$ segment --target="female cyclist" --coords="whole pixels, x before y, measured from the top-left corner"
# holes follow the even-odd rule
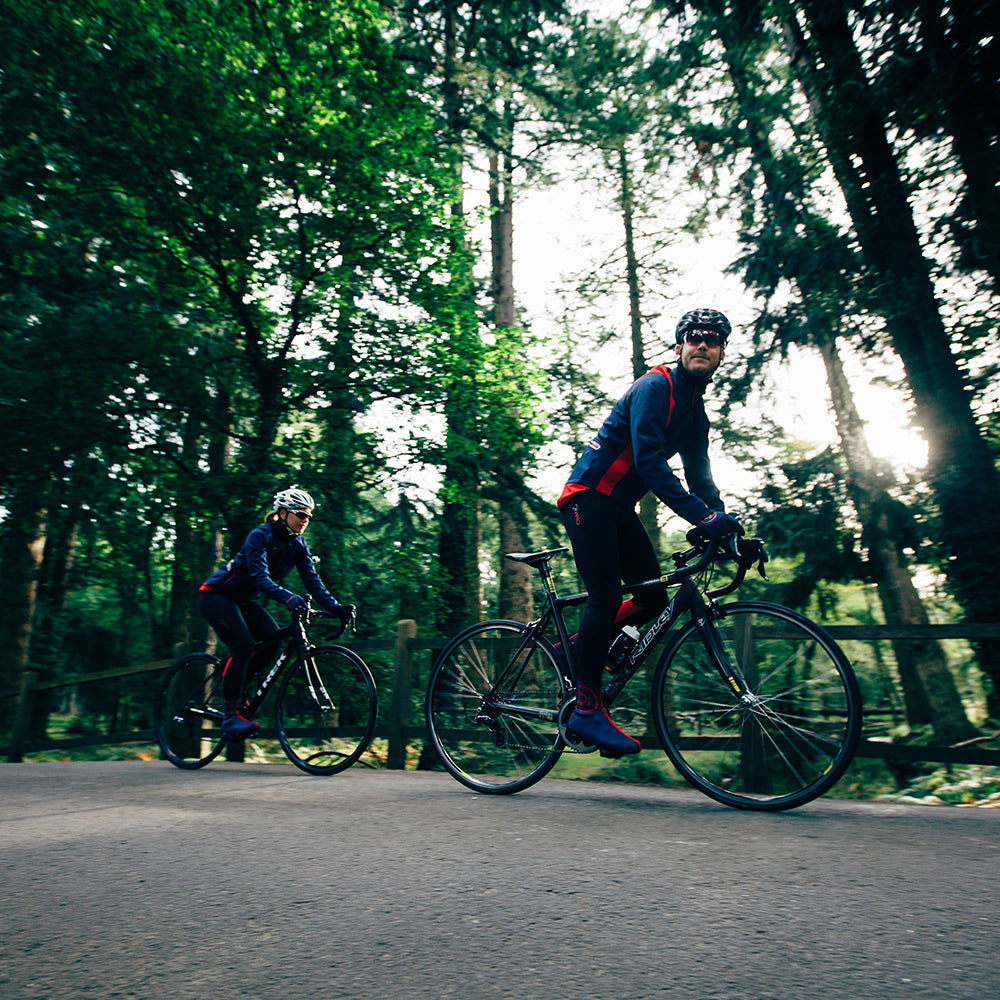
[[[281,581],[293,566],[297,569],[306,590],[325,609],[346,620],[351,616],[351,607],[340,604],[327,590],[317,572],[303,534],[312,516],[314,501],[306,491],[293,487],[278,492],[273,498],[273,508],[262,525],[250,532],[239,551],[230,562],[210,576],[200,587],[198,609],[228,648],[230,655],[224,667],[223,684],[224,709],[223,734],[233,740],[242,740],[256,732],[260,726],[244,715],[245,707],[241,697],[248,666],[256,642],[268,639],[278,631],[278,625],[256,599],[260,594],[278,600],[291,610],[306,606],[304,597],[280,585]]]

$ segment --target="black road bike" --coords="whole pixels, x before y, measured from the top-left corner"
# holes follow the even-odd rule
[[[628,594],[649,586],[676,588],[662,614],[647,627],[615,670],[604,674],[603,698],[625,730],[647,727],[649,698],[657,742],[641,737],[644,748],[662,746],[674,766],[694,787],[728,806],[774,812],[803,805],[833,787],[851,761],[860,733],[863,706],[856,677],[842,650],[822,628],[795,610],[757,600],[720,604],[717,599],[737,589],[754,563],[763,577],[766,554],[759,540],[740,541],[742,555],[729,582],[712,590],[695,580],[722,566],[727,556],[712,542],[692,540],[692,547],[673,556],[675,569],[665,576],[623,589]],[[586,594],[558,597],[549,562],[566,548],[506,556],[538,570],[547,603],[541,617],[530,624],[495,619],[470,626],[450,640],[432,667],[426,697],[426,718],[431,740],[445,768],[462,784],[483,793],[513,793],[529,787],[549,772],[564,752],[589,753],[597,748],[576,739],[565,727],[575,703],[575,680],[563,610],[586,602]],[[655,648],[661,654],[649,689],[630,695],[626,687]]]
[[[275,756],[279,747],[298,768],[313,775],[331,775],[351,767],[369,747],[376,724],[378,703],[374,679],[366,663],[348,647],[334,644],[313,645],[306,631],[310,624],[323,620],[339,626],[338,636],[348,623],[308,608],[294,613],[292,620],[269,640],[256,644],[243,694],[252,718],[275,688],[273,727],[264,725],[249,740],[264,759]],[[155,700],[154,730],[164,757],[179,768],[191,769],[203,767],[216,758],[227,742],[220,729],[223,719],[223,660],[208,653],[191,653],[174,663],[163,678]],[[353,609],[349,624],[353,629],[356,615]]]

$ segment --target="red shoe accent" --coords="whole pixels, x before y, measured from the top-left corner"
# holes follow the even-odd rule
[[[576,737],[597,747],[609,756],[616,757],[638,753],[641,749],[641,743],[622,731],[610,718],[605,709],[581,713],[577,707],[567,721],[567,729]]]
[[[577,687],[576,702],[576,712],[588,714],[596,711],[601,708],[600,698],[596,692],[587,686],[581,685]]]
[[[223,735],[235,739],[245,739],[255,734],[259,729],[259,724],[253,721],[249,720],[238,714],[233,714],[225,718],[221,727]]]

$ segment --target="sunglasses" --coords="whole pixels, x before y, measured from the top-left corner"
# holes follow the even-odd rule
[[[313,516],[310,512],[306,511],[298,510],[290,510],[289,513],[294,515],[301,520],[310,520]]]
[[[723,341],[717,333],[698,330],[691,330],[684,334],[684,339],[687,343],[696,345],[704,343],[707,347],[717,347],[722,346]]]

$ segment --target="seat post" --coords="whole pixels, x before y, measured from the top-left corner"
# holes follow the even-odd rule
[[[548,560],[544,560],[537,566],[542,580],[544,590],[547,596],[554,598],[557,596],[553,574]]]

